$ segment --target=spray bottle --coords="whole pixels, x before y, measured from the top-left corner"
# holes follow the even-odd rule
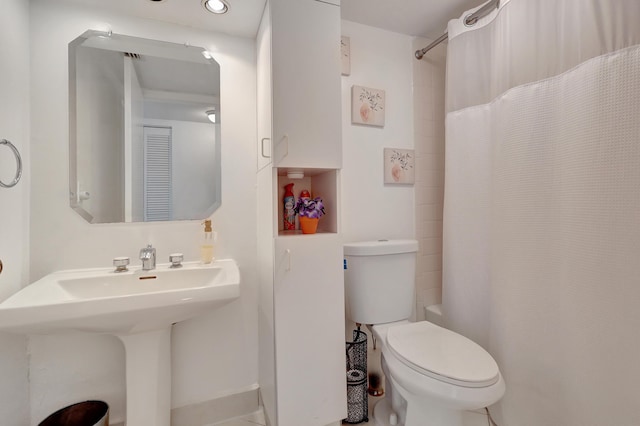
[[[295,230],[295,200],[293,192],[294,183],[290,183],[285,186],[285,192],[283,200],[284,208],[283,212],[284,230]]]

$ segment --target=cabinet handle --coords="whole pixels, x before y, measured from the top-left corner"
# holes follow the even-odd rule
[[[286,272],[291,271],[291,251],[290,249],[286,249],[285,252],[287,256],[287,263]]]
[[[265,145],[265,141],[270,141],[270,138],[262,138],[261,141],[261,154],[263,158],[271,158],[271,155],[265,155],[264,150]]]

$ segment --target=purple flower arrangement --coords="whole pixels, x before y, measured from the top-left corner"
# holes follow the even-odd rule
[[[313,199],[302,197],[297,200],[295,207],[295,211],[298,215],[310,218],[319,218],[325,214],[323,202],[319,196]]]

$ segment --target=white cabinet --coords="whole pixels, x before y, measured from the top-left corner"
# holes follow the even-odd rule
[[[275,265],[274,296],[277,402],[278,426],[323,426],[346,417],[346,399],[344,335],[344,299],[342,263],[343,257],[340,237],[336,234],[321,234],[310,239],[306,236],[276,237],[274,255]]]
[[[265,413],[271,426],[323,426],[338,422],[347,416],[344,328],[344,298],[342,242],[340,232],[339,180],[342,161],[341,126],[340,35],[340,15],[339,0],[325,2],[313,0],[268,0],[257,40],[258,130],[257,151],[258,230],[259,326],[259,385]],[[327,213],[320,221],[317,235],[304,235],[297,231],[282,231],[283,186],[288,182],[287,171],[304,171],[305,178],[296,180],[294,191],[296,199],[302,189],[310,190],[313,197],[322,196]]]
[[[278,167],[313,168],[340,168],[342,163],[341,130],[340,18],[340,6],[313,0],[270,0],[271,9],[272,51],[271,66],[273,87],[273,164]]]
[[[272,100],[271,71],[271,32],[270,9],[266,6],[256,39],[257,51],[257,109],[258,113],[257,120],[258,137],[257,144],[257,167],[258,171],[272,163],[272,147],[271,143],[272,123],[272,111],[271,104]]]
[[[259,311],[259,383],[264,410],[271,426],[324,426],[346,418],[346,383],[344,329],[344,290],[342,238],[335,221],[327,217],[321,218],[327,228],[318,234],[306,235],[295,232],[280,232],[277,212],[282,205],[274,196],[282,180],[276,168],[266,167],[258,172],[257,188],[258,192],[258,270],[260,294]],[[333,170],[312,177],[316,183],[315,187],[338,187],[339,172]],[[338,206],[336,202],[327,216],[339,216]]]
[[[258,366],[260,391],[263,406],[270,426],[278,426],[276,406],[277,399],[275,362],[276,352],[275,344],[274,303],[274,230],[275,223],[273,200],[274,175],[275,169],[267,167],[258,172],[257,179],[257,253],[259,292],[258,316],[259,362]]]

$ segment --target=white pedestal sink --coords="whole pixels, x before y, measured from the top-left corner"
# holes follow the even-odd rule
[[[27,334],[43,334],[76,331],[116,335],[124,342],[126,356],[127,426],[170,426],[171,390],[170,334],[172,324],[185,320],[238,298],[240,279],[237,264],[232,260],[219,260],[209,265],[187,262],[180,268],[171,268],[167,265],[160,265],[152,271],[133,270],[116,274],[112,269],[92,269],[55,272],[26,287],[0,304],[0,331]]]

